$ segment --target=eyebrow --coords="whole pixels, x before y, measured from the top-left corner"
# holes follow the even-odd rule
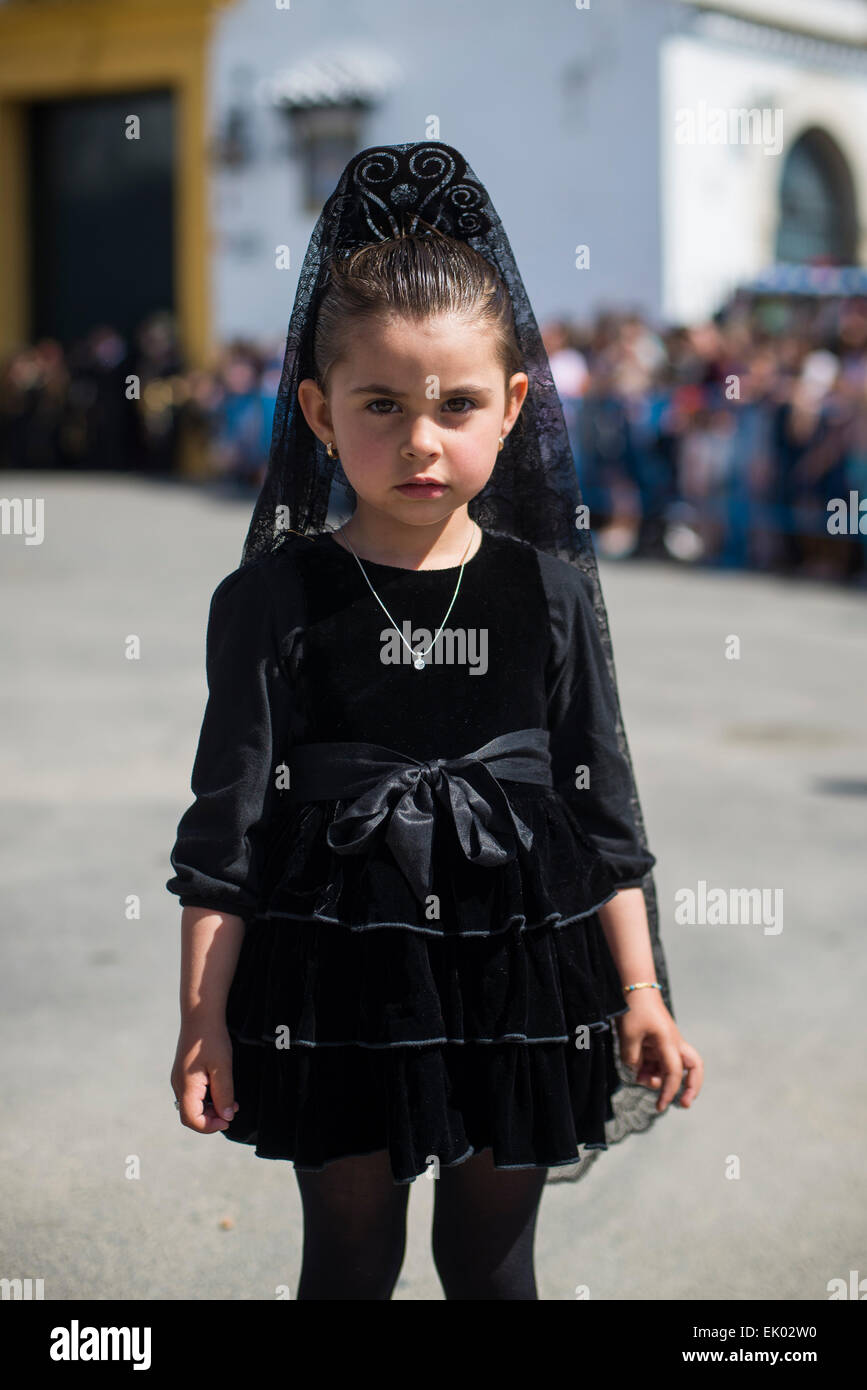
[[[407,393],[400,392],[386,385],[375,383],[351,388],[350,394],[377,394],[388,395],[398,398],[404,398]],[[469,384],[453,387],[445,395],[489,394],[489,388],[480,385]]]

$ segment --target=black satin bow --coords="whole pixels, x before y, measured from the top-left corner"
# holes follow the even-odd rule
[[[418,898],[423,902],[431,885],[435,800],[451,813],[463,853],[470,862],[485,867],[498,867],[516,857],[519,839],[527,851],[533,846],[533,834],[512,808],[498,778],[552,786],[548,729],[530,728],[499,736],[467,755],[420,762],[385,746],[362,742],[307,743],[293,747],[287,760],[290,768],[290,794],[292,801],[357,798],[328,826],[327,843],[338,854],[359,854],[367,851],[381,834]]]

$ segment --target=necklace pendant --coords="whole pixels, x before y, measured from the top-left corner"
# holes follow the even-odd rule
[[[424,669],[426,664],[424,659],[421,655],[417,655],[413,663],[416,669]]]

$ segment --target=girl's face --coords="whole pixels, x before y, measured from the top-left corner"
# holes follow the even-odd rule
[[[331,441],[358,499],[358,507],[384,513],[392,522],[428,525],[442,520],[466,504],[484,487],[497,461],[499,436],[507,436],[519,414],[529,384],[525,372],[512,375],[507,392],[502,367],[493,354],[489,331],[477,324],[448,315],[416,323],[395,317],[386,322],[366,323],[349,329],[343,358],[332,370],[327,401],[311,378],[299,383],[299,402],[312,429],[323,442]],[[441,486],[435,490],[400,490],[421,476],[435,479]]]

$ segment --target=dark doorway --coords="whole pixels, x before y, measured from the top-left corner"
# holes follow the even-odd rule
[[[147,90],[39,103],[30,106],[31,339],[53,337],[68,346],[98,324],[109,323],[130,340],[138,324],[154,310],[174,310],[173,239],[173,99],[170,90]],[[130,115],[140,117],[139,139],[126,138]]]

